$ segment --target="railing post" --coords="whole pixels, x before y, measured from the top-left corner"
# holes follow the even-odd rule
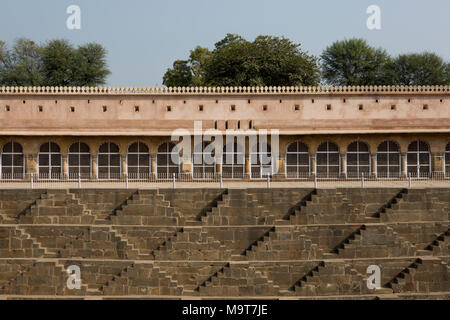
[[[30,175],[30,186],[32,190],[34,188],[33,183],[34,175],[32,172]]]
[[[176,185],[175,177],[175,173],[173,173],[172,177],[173,185],[173,189],[175,189]]]
[[[78,171],[78,188],[81,189],[81,175]]]
[[[318,175],[314,174],[314,188],[317,189],[317,176]]]
[[[411,174],[412,173],[408,172],[408,188],[411,188]]]
[[[364,171],[361,175],[361,188],[364,188]]]
[[[222,173],[219,173],[220,183],[220,189],[224,188],[223,187],[223,184]]]
[[[125,179],[126,189],[130,188],[129,187],[128,174],[129,173],[125,173]]]

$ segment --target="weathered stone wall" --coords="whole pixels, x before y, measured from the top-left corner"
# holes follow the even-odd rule
[[[284,134],[293,134],[394,132],[449,131],[450,105],[448,97],[450,90],[448,86],[432,87],[326,87],[300,88],[296,87],[278,88],[191,88],[187,89],[169,88],[90,89],[74,88],[1,88],[0,93],[0,133],[7,135],[21,134],[30,135],[146,135],[159,136],[170,135],[171,131],[177,128],[194,129],[194,121],[202,121],[203,128],[232,129],[246,130],[251,127],[255,129],[278,129]]]
[[[449,269],[450,255],[450,189],[396,189],[382,188],[313,190],[315,189],[241,189],[79,190],[0,190],[0,298],[27,297],[148,297],[170,298],[193,297],[237,297],[355,298],[422,298],[445,299],[450,295]],[[67,289],[65,268],[75,264],[81,268],[82,289]],[[368,289],[366,269],[372,264],[381,268],[381,289]]]

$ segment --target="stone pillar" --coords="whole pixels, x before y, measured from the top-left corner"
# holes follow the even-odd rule
[[[250,160],[248,156],[246,156],[245,159],[245,176],[246,178],[250,178],[251,176],[251,167]]]
[[[191,158],[187,157],[181,157],[181,173],[188,174],[190,173],[192,176],[193,170],[193,166]]]
[[[62,178],[64,179],[68,179],[69,175],[68,157],[67,155],[62,155]]]
[[[310,157],[310,170],[312,175],[316,175],[317,174],[316,161],[316,156],[315,154],[311,154]]]
[[[219,174],[223,173],[221,172],[222,168],[222,164],[220,163],[216,163],[216,175],[219,176]]]
[[[345,177],[346,179],[347,175],[347,163],[346,154],[340,154],[341,164],[341,175]]]
[[[278,166],[278,170],[277,170],[276,174],[283,175],[287,174],[286,173],[286,166],[285,156],[284,154],[280,154],[278,160],[275,160]]]
[[[37,155],[29,154],[27,155],[25,155],[25,173],[28,174],[33,173],[35,176],[38,172],[37,159]]]
[[[371,172],[374,177],[377,177],[377,156],[376,154],[372,154],[371,157]]]
[[[435,173],[442,174],[444,171],[444,157],[442,154],[436,153],[432,153],[431,156],[431,171],[432,173],[437,172]]]
[[[98,156],[96,153],[95,155],[91,155],[91,164],[92,178],[94,179],[98,179]]]
[[[151,172],[153,177],[156,177],[157,166],[156,161],[156,155],[150,155],[151,167]]]
[[[402,176],[405,177],[407,176],[407,154],[405,153],[401,153],[401,168]]]
[[[125,155],[121,155],[121,161],[122,171],[122,175],[125,179],[125,175],[128,173],[127,160],[127,156]]]

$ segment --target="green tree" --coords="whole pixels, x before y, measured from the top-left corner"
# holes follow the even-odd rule
[[[10,54],[7,47],[6,43],[4,41],[0,41],[0,85],[8,85],[5,80],[5,74],[8,70],[10,67]]]
[[[250,47],[250,43],[241,37],[237,35],[228,34],[224,39],[215,44],[215,48],[212,52],[210,57],[206,63],[205,68],[205,84],[212,86],[232,86],[255,85],[262,85],[262,81],[258,81],[255,76],[255,71],[252,75],[248,71],[255,65],[255,61],[251,61]],[[250,83],[249,79],[253,79],[252,83]]]
[[[107,66],[106,57],[106,49],[99,44],[95,43],[89,43],[83,46],[79,46],[74,57],[74,70],[71,72],[73,76],[72,79],[73,85],[80,86],[94,86],[106,84],[106,78],[110,73]]]
[[[205,86],[205,70],[206,64],[211,55],[211,53],[209,49],[198,46],[193,50],[191,50],[189,59],[188,63],[190,67],[192,75],[192,85],[197,86]]]
[[[321,56],[322,64],[323,76],[325,83],[332,85],[385,85],[394,84],[393,74],[389,71],[392,66],[392,60],[386,51],[380,48],[370,47],[364,39],[350,39],[349,40],[337,41],[325,49]]]
[[[252,43],[238,35],[228,33],[225,38],[216,43],[214,50],[210,51],[206,48],[198,47],[191,51],[189,61],[176,61],[177,68],[168,69],[163,79],[163,83],[168,86],[185,86],[190,85],[213,86],[267,86],[290,85],[316,85],[320,80],[320,71],[315,57],[309,55],[301,50],[300,45],[293,43],[287,39],[268,36],[259,36]]]
[[[73,45],[66,40],[51,40],[43,48],[42,52],[43,68],[45,83],[46,86],[69,86],[74,83],[76,63],[76,58],[77,52]]]
[[[41,54],[41,49],[37,44],[30,40],[22,38],[16,41],[11,51],[6,48],[6,44],[2,42],[0,47],[0,81],[3,85],[18,86],[38,86],[42,85],[43,80]]]
[[[393,62],[393,72],[395,76],[395,83],[399,85],[450,85],[450,63],[446,63],[443,59],[434,53],[424,52],[425,53],[402,54],[395,58]]]
[[[173,64],[173,68],[169,68],[166,72],[163,78],[163,84],[167,86],[191,86],[193,77],[191,68],[186,60],[176,60]]]

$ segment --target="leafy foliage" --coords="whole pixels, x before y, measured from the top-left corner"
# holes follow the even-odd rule
[[[42,84],[42,62],[40,56],[41,52],[41,48],[32,41],[25,39],[18,39],[11,51],[7,49],[5,42],[1,42],[0,47],[0,82],[3,84],[7,84],[17,86],[36,86]]]
[[[326,48],[322,54],[321,58],[322,60],[323,76],[326,83],[332,85],[378,85],[393,84],[389,79],[389,75],[387,71],[392,62],[390,57],[385,50],[377,48],[370,47],[364,39],[351,39],[335,42]]]
[[[183,68],[177,68],[168,69],[162,82],[168,86],[187,86],[191,85],[212,86],[258,86],[293,85],[317,85],[320,79],[320,71],[315,57],[309,55],[301,50],[300,45],[292,43],[289,39],[267,36],[259,36],[252,43],[238,35],[228,34],[225,38],[215,44],[214,50],[210,52],[207,48],[197,47],[191,51],[190,60],[184,61]],[[180,79],[179,83],[174,79]]]
[[[8,86],[94,86],[104,84],[107,77],[110,73],[107,66],[106,59],[106,51],[101,45],[94,43],[90,43],[76,48],[66,40],[52,40],[40,46],[32,41],[25,39],[18,39],[10,51],[4,42],[0,42],[0,84]]]
[[[394,61],[393,67],[396,80],[396,84],[403,85],[443,85],[450,84],[450,63],[446,63],[442,58],[433,53],[424,52],[419,54],[403,54],[398,56]]]
[[[325,82],[331,85],[439,85],[450,84],[450,64],[434,53],[408,54],[403,54],[393,58],[383,49],[370,47],[364,39],[352,39],[348,40],[338,41],[325,49],[321,56],[322,60],[323,77]]]

